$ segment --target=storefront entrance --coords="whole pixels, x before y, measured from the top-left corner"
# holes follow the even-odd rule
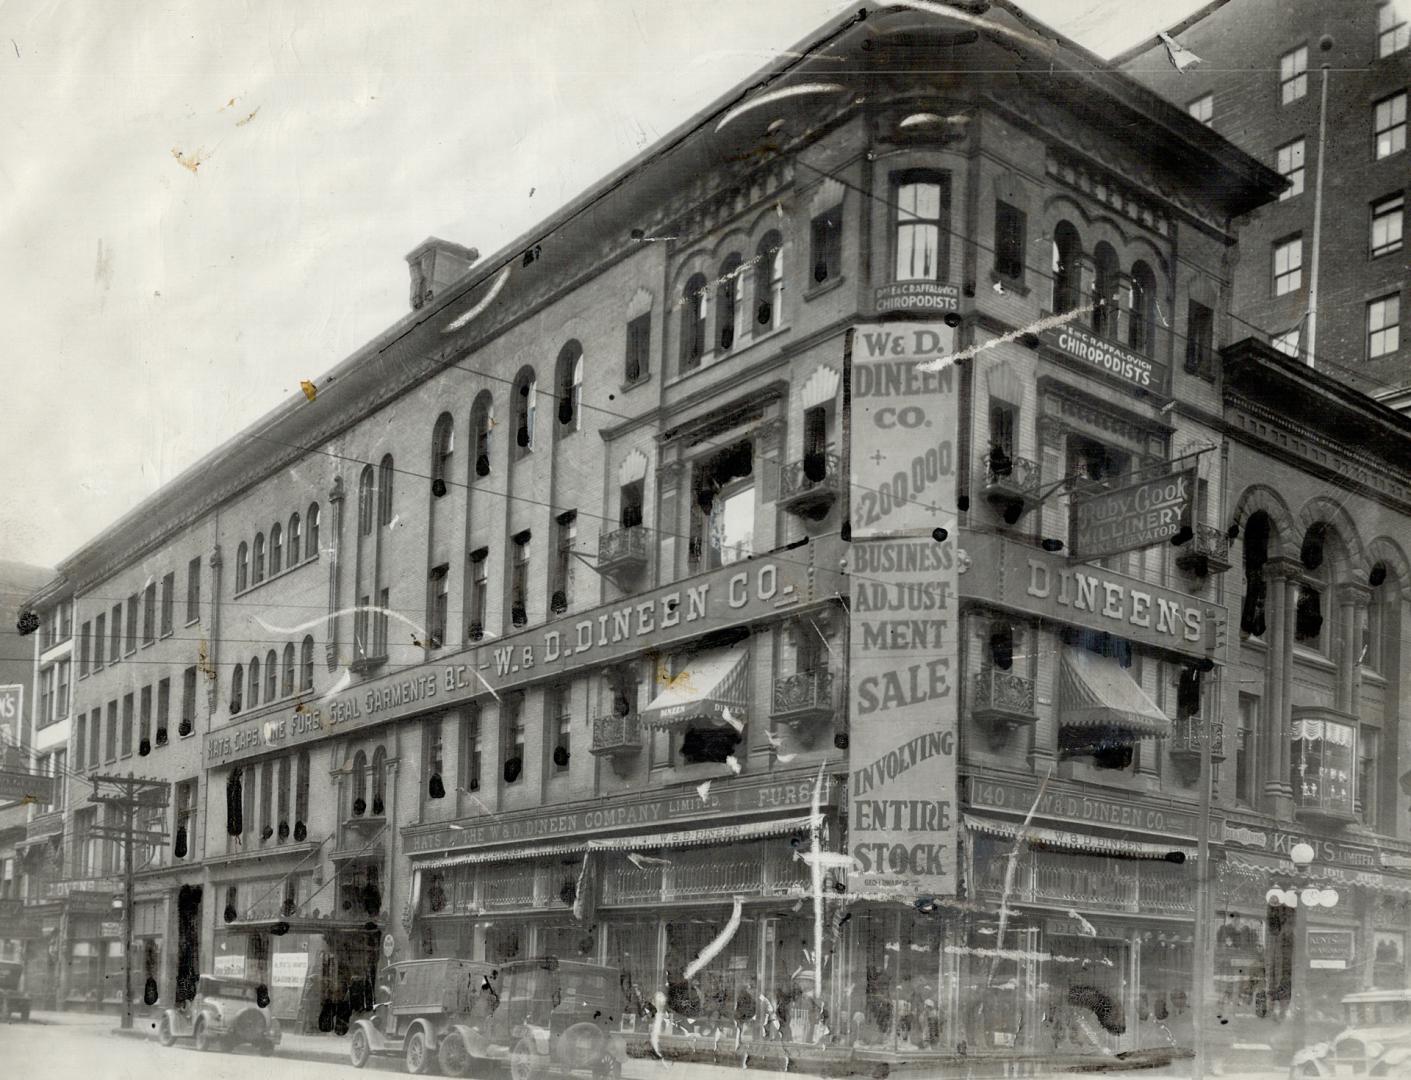
[[[202,890],[200,886],[183,885],[178,892],[177,903],[177,975],[175,1001],[178,1006],[194,998],[198,987],[200,971],[200,939]]]

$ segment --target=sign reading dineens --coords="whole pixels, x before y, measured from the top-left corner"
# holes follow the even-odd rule
[[[851,382],[853,427],[850,464],[852,541],[848,554],[850,603],[849,676],[851,706],[849,804],[850,896],[911,902],[923,896],[954,895],[956,888],[956,759],[958,634],[954,446],[957,425],[957,392],[953,366],[929,373],[917,365],[952,353],[955,335],[942,323],[891,323],[857,328],[853,340]]]

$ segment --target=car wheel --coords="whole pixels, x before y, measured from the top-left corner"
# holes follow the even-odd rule
[[[509,1063],[511,1080],[541,1080],[545,1074],[546,1061],[530,1038],[526,1036],[521,1038],[511,1050]]]
[[[195,1028],[194,1035],[194,1043],[195,1047],[198,1051],[205,1052],[213,1049],[213,1040],[206,1027],[204,1021],[198,1021]]]
[[[353,1031],[350,1041],[350,1060],[353,1067],[361,1069],[366,1065],[370,1057],[370,1048],[366,1032],[359,1026]]]
[[[472,1060],[461,1036],[453,1031],[442,1040],[439,1049],[439,1060],[442,1071],[448,1076],[457,1077],[467,1077],[470,1073]]]
[[[175,1037],[173,1033],[170,1018],[164,1015],[159,1022],[157,1033],[157,1039],[160,1045],[164,1047],[169,1047],[173,1045],[175,1041]]]
[[[422,1028],[416,1028],[407,1037],[405,1047],[405,1061],[407,1072],[416,1075],[427,1074],[433,1070],[435,1052],[428,1043],[425,1032]]]

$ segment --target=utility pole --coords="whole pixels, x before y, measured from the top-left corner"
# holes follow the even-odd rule
[[[95,788],[88,801],[108,806],[119,807],[123,812],[123,826],[98,825],[89,830],[90,836],[119,841],[123,844],[124,863],[124,1006],[121,1027],[128,1030],[133,1026],[132,1003],[132,943],[134,926],[135,846],[139,840],[146,844],[160,844],[170,835],[162,829],[138,828],[138,810],[164,810],[169,804],[170,782],[126,776],[96,775],[92,779]]]

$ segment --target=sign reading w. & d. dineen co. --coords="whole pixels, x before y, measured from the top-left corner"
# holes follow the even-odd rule
[[[855,859],[849,881],[850,896],[911,901],[923,896],[954,895],[956,885],[957,590],[954,450],[957,422],[957,372],[952,364],[930,372],[917,366],[953,353],[955,333],[942,323],[903,322],[858,327],[853,333],[851,391],[850,688],[849,854]]]
[[[1082,560],[1118,554],[1170,541],[1191,518],[1191,510],[1197,483],[1196,469],[1192,467],[1087,497],[1074,497],[1071,504],[1070,550],[1074,558]]]

